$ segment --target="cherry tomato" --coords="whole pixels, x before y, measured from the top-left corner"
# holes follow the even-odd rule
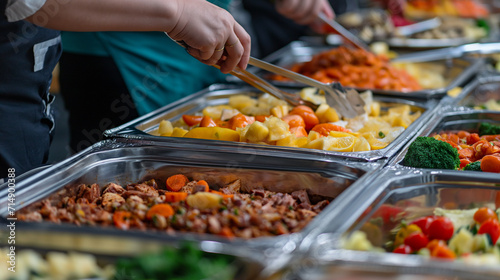
[[[232,117],[229,121],[229,125],[231,129],[235,130],[237,128],[241,128],[253,123],[255,121],[255,117],[247,116],[240,113],[240,114],[237,115]]]
[[[433,220],[429,226],[428,231],[429,239],[438,239],[447,241],[448,240],[452,237],[454,232],[454,228],[453,224],[449,218],[443,217],[437,217],[437,218]]]
[[[478,231],[478,234],[488,234],[491,238],[493,244],[497,244],[496,243],[500,235],[500,225],[497,219],[490,219],[481,224],[481,225]]]
[[[305,123],[305,127],[307,131],[311,130],[315,125],[319,123],[319,119],[318,118],[314,112],[310,107],[304,105],[300,105],[295,107],[290,111],[290,115],[298,115],[302,117]]]
[[[424,217],[417,219],[410,223],[410,224],[414,224],[418,226],[422,231],[422,232],[424,235],[428,235],[428,232],[429,226],[435,218],[434,216],[426,216],[428,217]]]
[[[487,207],[482,207],[476,211],[474,215],[474,219],[478,224],[482,224],[488,220],[490,219],[494,219],[498,220],[498,218],[495,212],[491,209]]]
[[[215,121],[211,118],[208,116],[204,116],[201,121],[199,126],[202,127],[216,127],[217,125]]]
[[[203,116],[185,115],[182,116],[184,122],[189,126],[193,126],[199,124],[201,121],[203,117]]]
[[[404,241],[404,244],[409,246],[413,249],[411,250],[417,251],[421,249],[422,248],[426,247],[429,242],[428,238],[422,233],[414,232],[407,236]]]
[[[412,248],[410,246],[403,244],[393,250],[393,253],[404,254],[411,254],[412,252]]]

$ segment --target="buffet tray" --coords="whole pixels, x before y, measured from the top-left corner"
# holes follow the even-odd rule
[[[484,61],[479,58],[457,58],[443,59],[443,57],[430,60],[423,60],[416,56],[406,59],[394,59],[393,61],[401,62],[428,63],[439,65],[444,65],[446,68],[444,75],[449,75],[449,82],[445,87],[433,89],[425,89],[417,91],[405,92],[406,93],[392,90],[372,89],[354,88],[359,91],[370,90],[377,94],[392,96],[398,96],[408,98],[415,98],[426,99],[443,97],[448,91],[458,86],[462,86],[472,78],[480,69],[484,65]],[[265,58],[265,61],[284,67],[289,67],[294,64],[310,61],[315,54],[332,49],[332,46],[311,44],[306,42],[295,41]],[[268,72],[250,66],[247,70],[265,78]],[[275,84],[281,86],[297,86],[297,82],[279,81],[271,81]]]
[[[403,160],[411,143],[419,136],[429,136],[434,133],[438,133],[447,130],[456,130],[477,131],[481,122],[486,122],[498,124],[500,123],[500,112],[496,111],[482,110],[475,110],[465,107],[443,106],[441,111],[438,112],[429,120],[427,125],[422,128],[405,146],[396,156],[389,161],[388,165],[393,166],[402,166]],[[412,167],[404,167],[406,168],[415,169]],[[480,174],[483,176],[484,172]]]
[[[290,159],[288,167],[283,167],[281,158],[258,156],[246,157],[237,151],[228,153],[209,151],[194,151],[188,147],[180,145],[174,147],[150,141],[142,141],[130,139],[114,139],[100,142],[77,154],[36,174],[16,182],[15,193],[16,211],[44,198],[54,192],[66,186],[96,183],[102,187],[105,183],[113,182],[124,185],[152,178],[163,180],[174,174],[181,173],[193,178],[204,178],[211,185],[226,185],[229,177],[239,177],[243,189],[258,187],[273,191],[290,192],[304,188],[310,196],[333,201],[316,218],[321,219],[331,213],[339,213],[338,220],[343,218],[337,206],[343,199],[355,196],[362,190],[367,176],[373,174],[381,166],[377,164],[346,164],[339,162],[325,162]],[[93,245],[110,242],[112,250],[119,252],[127,247],[117,246],[119,238],[143,238],[175,243],[186,241],[202,242],[207,241],[244,247],[250,250],[265,250],[270,254],[276,250],[289,253],[295,249],[295,244],[308,232],[314,229],[314,225],[307,226],[301,232],[273,237],[263,237],[245,240],[240,238],[229,239],[213,235],[176,232],[172,234],[151,230],[144,231],[134,230],[123,231],[112,227],[92,227],[61,223],[57,224],[46,222],[25,222],[17,221],[16,226],[17,235],[27,234],[28,238],[23,239],[23,243],[17,242],[18,245],[50,244],[66,244],[75,248],[89,244],[80,244],[88,237],[91,241],[95,235],[108,237],[106,242],[89,243]],[[3,223],[10,222],[12,217],[8,211],[8,190],[5,183],[0,189],[0,219]],[[45,231],[54,238],[35,238]],[[55,232],[65,233],[67,238],[58,238]],[[97,248],[106,247],[100,244]],[[117,242],[109,241],[116,238]]]
[[[341,223],[325,220],[321,233],[306,236],[301,244],[304,249],[302,257],[298,258],[291,262],[290,268],[294,274],[303,276],[294,279],[343,279],[327,277],[336,271],[342,271],[345,278],[358,276],[362,279],[369,279],[368,273],[391,279],[399,279],[404,275],[413,275],[418,279],[498,279],[500,275],[500,267],[496,265],[474,265],[458,261],[444,261],[437,259],[431,259],[416,255],[406,255],[387,253],[347,250],[343,248],[341,240],[362,227],[366,223],[370,221],[373,216],[382,205],[397,206],[416,218],[428,215],[437,206],[442,206],[448,203],[455,203],[458,209],[469,207],[471,203],[488,204],[494,204],[500,193],[500,178],[495,174],[482,174],[478,176],[471,172],[435,171],[421,171],[411,170],[396,167],[385,168],[355,201],[351,201],[350,206],[344,208],[345,220]],[[374,238],[382,244],[387,241],[389,234],[389,228],[381,228],[382,238]],[[378,235],[374,230],[367,234],[369,238]],[[319,277],[305,277],[315,275]]]
[[[227,85],[217,84],[157,110],[113,129],[105,131],[104,135],[111,138],[118,137],[136,139],[152,140],[175,144],[180,144],[188,146],[195,150],[224,151],[236,151],[243,154],[254,155],[275,156],[285,158],[296,158],[325,161],[330,161],[335,159],[370,162],[391,157],[411,138],[414,132],[426,122],[436,107],[437,102],[433,100],[429,101],[400,99],[392,97],[374,96],[374,100],[385,102],[392,102],[400,104],[408,104],[425,110],[419,118],[414,122],[398,137],[384,149],[362,152],[340,152],[301,148],[285,147],[224,141],[156,136],[149,134],[157,128],[162,120],[174,121],[182,118],[183,114],[194,114],[200,112],[207,106],[227,104],[230,96],[238,94],[247,94],[252,97],[257,97],[263,94],[254,88],[237,85]],[[287,91],[292,92],[298,91],[302,88],[288,88]],[[282,165],[287,165],[288,161],[282,161]]]
[[[443,100],[451,105],[456,106],[474,107],[483,105],[487,101],[492,99],[496,101],[500,101],[500,74],[495,76],[488,76],[478,77],[472,82],[465,87],[459,95],[454,98],[449,97],[448,100]]]

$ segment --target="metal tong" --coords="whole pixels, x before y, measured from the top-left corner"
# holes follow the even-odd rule
[[[336,109],[341,115],[347,118],[353,118],[364,113],[365,113],[364,108],[365,103],[356,90],[352,89],[345,89],[339,82],[327,83],[323,83],[308,77],[289,70],[255,58],[250,57],[249,64],[262,69],[277,74],[324,91],[327,104],[331,107]],[[305,102],[299,96],[281,91],[269,83],[254,75],[246,71],[244,71],[260,80],[260,82],[281,92],[289,103],[294,104],[291,102]]]
[[[329,106],[336,109],[338,113],[347,118],[353,118],[364,113],[364,102],[355,90],[345,90],[340,83],[332,83],[328,84],[322,83],[310,78],[294,72],[254,58],[250,57],[249,64],[276,74],[278,74],[316,88],[325,92],[326,101]],[[237,67],[229,73],[235,76],[246,82],[256,88],[272,95],[279,99],[284,100],[292,106],[305,105],[315,110],[320,106],[304,99],[296,94],[289,93],[279,89],[265,80],[254,74]],[[177,41],[170,38],[175,42],[184,48],[189,47],[184,41]],[[219,68],[216,64],[212,66]],[[171,37],[165,32],[166,36]]]

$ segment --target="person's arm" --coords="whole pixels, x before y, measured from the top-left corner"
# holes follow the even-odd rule
[[[335,15],[333,10],[331,6],[327,0],[276,0],[276,9],[280,14],[293,20],[299,24],[305,25],[314,23],[317,19],[320,12],[323,12],[328,18],[333,19]]]
[[[237,65],[244,69],[248,62],[250,51],[250,37],[247,33],[234,19],[227,11],[204,0],[65,0],[46,0],[45,4],[35,14],[25,19],[35,24],[48,28],[69,31],[166,31],[172,39],[182,41],[189,45],[188,52],[203,63],[210,65],[217,63],[221,59],[223,52],[228,57],[224,60],[220,61],[221,71],[227,73]]]

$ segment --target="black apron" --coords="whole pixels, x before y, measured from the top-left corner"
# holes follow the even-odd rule
[[[59,31],[39,27],[26,21],[8,22],[5,13],[5,6],[7,1],[2,1],[0,8],[0,179],[7,177],[7,168],[15,168],[17,175],[41,165],[47,161],[50,144],[54,127],[54,121],[50,106],[54,97],[48,93],[52,77],[52,72],[61,54],[61,48]]]

